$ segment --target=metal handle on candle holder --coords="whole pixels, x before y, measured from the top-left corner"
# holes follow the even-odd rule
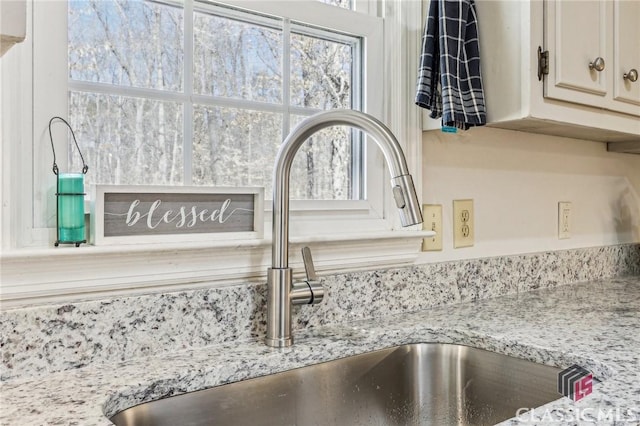
[[[52,135],[51,126],[54,120],[57,119],[63,122],[67,126],[70,131],[75,145],[77,149],[83,164],[82,173],[86,174],[88,170],[88,167],[81,152],[78,144],[73,130],[69,123],[65,119],[55,116],[50,119],[48,127],[51,145],[53,153],[53,164],[52,169],[54,174],[58,176],[59,169],[56,162],[56,156],[54,144]]]

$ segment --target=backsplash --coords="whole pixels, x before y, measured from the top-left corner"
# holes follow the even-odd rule
[[[265,332],[265,305],[266,283],[158,294],[149,294],[61,304],[54,304],[8,310],[0,313],[0,345],[2,349],[2,363],[1,380],[39,376],[51,372],[73,369],[96,363],[107,363],[233,341],[243,341],[262,338]],[[379,317],[416,311],[439,305],[460,303],[577,282],[628,275],[640,275],[640,244],[621,245],[429,264],[404,268],[336,275],[322,278],[327,293],[323,304],[293,310],[296,328],[341,324],[353,320]]]

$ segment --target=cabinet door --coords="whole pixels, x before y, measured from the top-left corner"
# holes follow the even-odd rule
[[[607,0],[582,0],[578,1],[546,0],[545,5],[545,39],[550,61],[549,74],[545,79],[544,90],[545,97],[603,108],[607,108],[608,81],[610,71],[613,67],[611,24],[612,10],[611,2]],[[601,71],[589,67],[591,63],[595,63],[597,58],[602,58],[604,67]]]
[[[640,115],[640,78],[634,82],[623,78],[623,74],[629,74],[631,70],[635,69],[636,73],[640,73],[640,1],[615,0],[613,5],[614,11],[614,72],[612,76],[613,83],[615,104],[614,108],[620,111]]]

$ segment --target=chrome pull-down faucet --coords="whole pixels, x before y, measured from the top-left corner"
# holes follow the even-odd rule
[[[291,329],[291,305],[296,304],[317,304],[323,299],[323,290],[316,281],[310,254],[302,252],[308,277],[306,282],[293,284],[292,271],[288,264],[289,223],[289,190],[290,172],[294,157],[302,144],[315,133],[327,127],[341,125],[349,126],[363,131],[371,136],[381,149],[391,174],[392,197],[399,211],[402,227],[422,223],[422,216],[412,178],[409,173],[404,154],[396,138],[384,124],[370,115],[352,110],[331,110],[316,114],[302,121],[286,138],[280,148],[276,157],[273,179],[273,202],[272,267],[268,269],[267,326],[266,345],[273,347],[287,347],[293,344]]]

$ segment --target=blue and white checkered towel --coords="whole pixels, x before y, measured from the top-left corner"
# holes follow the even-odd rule
[[[431,111],[431,118],[442,118],[442,126],[453,127],[465,130],[472,126],[486,125],[486,114],[480,64],[479,43],[475,5],[473,0],[431,0],[423,38],[422,52],[417,87],[416,104]]]

